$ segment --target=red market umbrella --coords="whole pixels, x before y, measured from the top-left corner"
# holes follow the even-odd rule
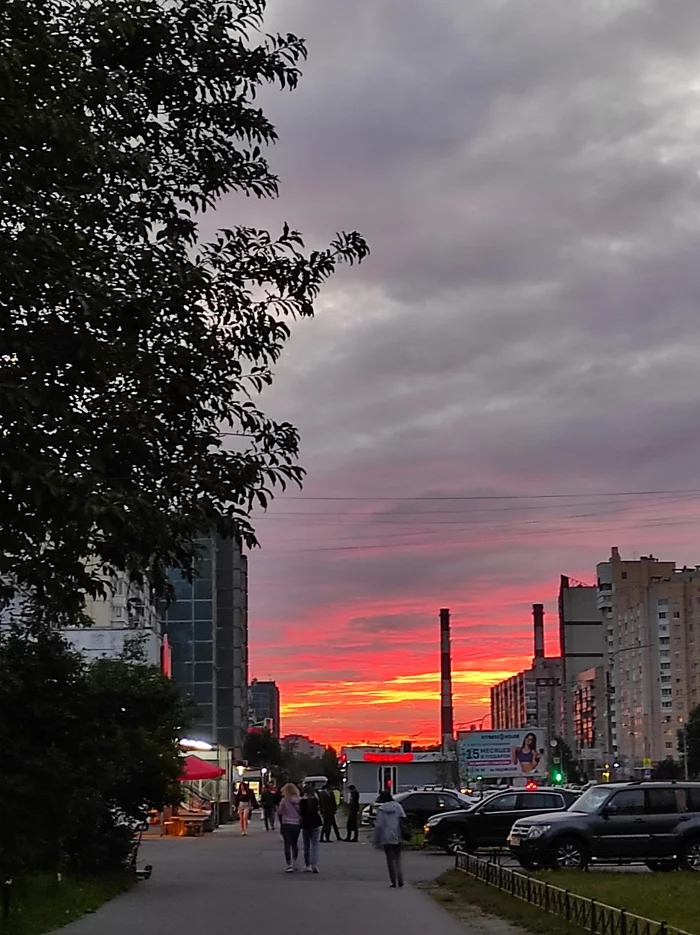
[[[179,780],[181,782],[217,779],[225,775],[225,770],[194,755],[190,755],[185,758]]]

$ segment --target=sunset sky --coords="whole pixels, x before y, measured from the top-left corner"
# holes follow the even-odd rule
[[[343,271],[324,291],[315,320],[298,323],[264,404],[269,413],[299,426],[307,485],[280,498],[257,523],[262,547],[250,560],[251,677],[278,679],[283,697],[283,728],[335,743],[405,737],[434,741],[438,732],[438,609],[452,608],[456,722],[470,722],[488,711],[490,685],[527,665],[531,656],[531,602],[546,603],[549,649],[556,652],[556,596],[561,572],[593,584],[596,564],[617,544],[625,558],[649,552],[687,564],[700,563],[700,493],[666,494],[700,489],[700,2],[688,0],[273,0],[266,28],[299,33],[308,39],[310,57],[299,91],[266,93],[260,99],[282,138],[269,158],[281,181],[281,199],[263,204],[228,197],[207,225],[244,223],[276,228],[286,219],[316,247],[340,229],[360,229],[373,253],[364,266]]]

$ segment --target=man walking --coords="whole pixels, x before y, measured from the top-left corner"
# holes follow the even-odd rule
[[[357,842],[359,838],[359,814],[360,808],[359,793],[354,785],[351,784],[348,788],[349,794],[346,842]]]
[[[330,842],[331,829],[335,832],[336,840],[340,840],[341,838],[336,819],[337,805],[329,782],[320,792],[320,805],[323,822],[321,837],[321,841]]]
[[[278,803],[276,794],[272,786],[268,784],[262,793],[261,798],[261,803],[263,811],[265,827],[266,831],[275,830],[276,807]]]

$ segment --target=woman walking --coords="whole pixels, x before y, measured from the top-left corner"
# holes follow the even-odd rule
[[[251,810],[258,807],[253,791],[243,782],[240,782],[235,797],[234,805],[237,810],[242,835],[247,835]]]
[[[374,845],[384,849],[390,880],[390,884],[392,888],[404,886],[404,882],[402,866],[402,822],[407,819],[403,808],[400,803],[394,801],[391,794],[388,790],[383,790],[378,797],[379,806],[377,810],[373,838]]]
[[[301,816],[299,791],[293,783],[287,783],[282,790],[282,799],[278,807],[278,815],[280,822],[280,828],[284,844],[285,859],[287,864],[287,873],[292,873],[298,869],[298,841],[301,824]]]
[[[318,860],[320,833],[323,822],[321,815],[319,798],[312,786],[306,785],[303,791],[304,793],[300,803],[301,828],[303,840],[305,871],[318,874]]]

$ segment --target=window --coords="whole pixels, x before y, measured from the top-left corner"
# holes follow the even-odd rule
[[[662,704],[662,708],[664,709],[668,709],[672,708],[672,702],[670,701],[663,701]]]
[[[673,743],[669,741],[666,741],[665,744],[666,749],[672,749],[673,747]]]
[[[674,611],[673,614],[673,618],[676,619],[680,619],[681,616],[680,611]]]
[[[438,805],[441,810],[455,810],[460,807],[460,803],[456,796],[452,796],[444,793],[440,793],[437,795]]]
[[[687,794],[688,804],[688,810],[694,812],[700,812],[700,788],[694,787],[690,787],[685,790]]]
[[[517,794],[504,794],[487,801],[481,809],[482,813],[486,813],[500,811],[509,811],[516,810],[518,797]]]
[[[405,809],[409,809],[414,812],[418,811],[427,813],[434,814],[438,811],[438,802],[436,794],[422,793],[409,796],[409,797],[401,803]]]
[[[609,806],[617,815],[643,815],[645,811],[645,802],[644,791],[640,789],[624,790],[615,794],[610,801]]]
[[[676,798],[674,789],[669,788],[667,789],[651,789],[647,790],[648,811],[652,814],[675,814],[677,810]]]
[[[565,804],[562,796],[555,793],[534,792],[532,793],[524,793],[520,795],[519,809],[524,810],[546,810],[563,809]]]
[[[662,696],[672,696],[672,689],[670,688],[663,688],[661,692]]]
[[[664,598],[660,599],[658,599],[657,604],[660,607],[664,607],[668,606],[668,599]]]
[[[659,612],[658,616],[660,620],[661,619],[667,619],[668,615],[667,612]]]
[[[626,580],[628,575],[627,576],[627,571],[622,571],[621,574],[621,579]]]

